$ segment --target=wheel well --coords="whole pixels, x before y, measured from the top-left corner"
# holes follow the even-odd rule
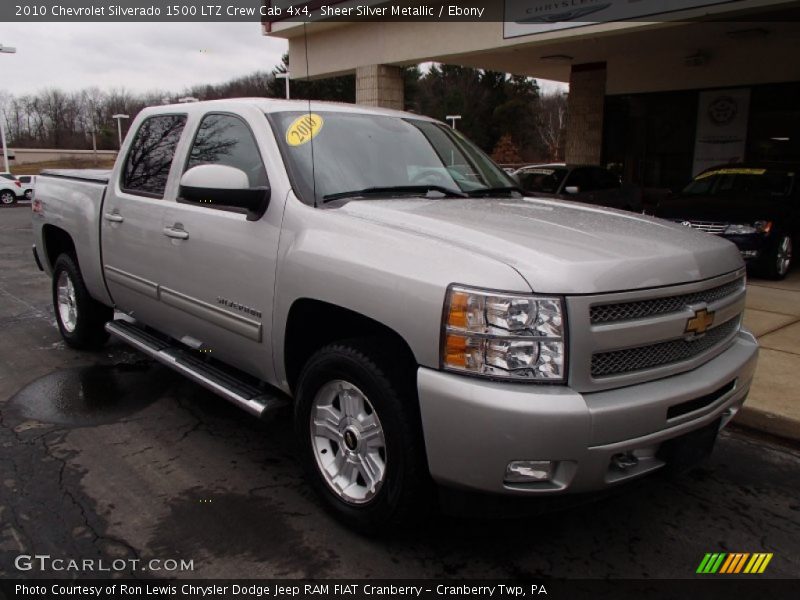
[[[69,254],[77,260],[74,243],[70,235],[64,230],[52,225],[47,224],[43,226],[42,236],[46,258],[51,269],[52,269],[59,255],[65,253]]]
[[[299,299],[293,304],[287,318],[284,352],[284,358],[288,383],[294,392],[302,367],[316,351],[325,346],[336,341],[359,338],[377,339],[381,341],[381,346],[398,358],[395,366],[402,370],[415,372],[417,362],[408,344],[397,332],[379,322],[361,314],[333,304],[311,299]]]

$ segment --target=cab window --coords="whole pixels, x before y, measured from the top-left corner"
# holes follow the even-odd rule
[[[580,193],[592,191],[594,190],[591,174],[588,168],[575,168],[569,175],[565,183],[565,187],[577,187]]]
[[[567,173],[566,169],[546,168],[537,167],[523,170],[519,173],[518,177],[521,187],[526,191],[534,193],[556,193],[561,182]]]
[[[595,188],[598,190],[602,190],[617,189],[621,187],[621,183],[619,178],[609,171],[603,168],[596,168],[594,171],[594,176]]]
[[[210,114],[205,116],[200,124],[187,161],[186,170],[199,165],[214,164],[234,167],[246,173],[251,188],[268,186],[267,173],[256,142],[248,125],[238,117],[226,114]]]
[[[186,121],[186,115],[161,115],[148,118],[142,122],[129,149],[121,177],[121,187],[123,192],[155,198],[163,198],[171,165],[174,157],[176,148]]]

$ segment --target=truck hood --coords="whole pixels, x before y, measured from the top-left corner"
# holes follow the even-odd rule
[[[662,286],[706,279],[741,268],[743,263],[736,246],[726,240],[651,217],[572,202],[528,197],[524,198],[458,199],[384,199],[352,201],[336,209],[351,217],[442,241],[498,260],[516,269],[536,292],[566,294],[586,294]]]

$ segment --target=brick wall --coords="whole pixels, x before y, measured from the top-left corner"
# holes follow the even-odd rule
[[[403,110],[404,106],[404,90],[402,73],[399,67],[383,65],[370,65],[356,68],[356,104]]]

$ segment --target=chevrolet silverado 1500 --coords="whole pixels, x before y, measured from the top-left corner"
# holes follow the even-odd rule
[[[413,114],[340,104],[241,99],[149,108],[138,114],[112,171],[49,171],[39,178],[33,209],[35,259],[51,277],[56,320],[64,340],[73,348],[96,349],[112,334],[255,415],[264,416],[291,402],[301,459],[324,503],[346,522],[367,529],[405,522],[431,503],[430,490],[460,490],[499,496],[533,497],[601,490],[706,452],[747,397],[756,362],[757,342],[742,326],[745,288],[743,260],[731,242],[650,217],[519,193],[513,180],[462,135],[435,120]]]

